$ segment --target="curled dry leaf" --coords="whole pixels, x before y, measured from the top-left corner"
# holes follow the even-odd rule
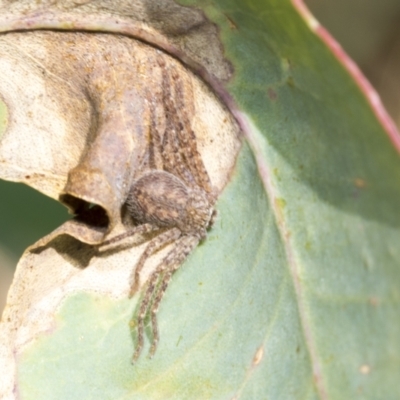
[[[80,216],[86,211],[85,216],[96,229],[94,233],[84,233],[83,224],[76,221],[72,224],[81,228],[64,228],[66,233],[75,231],[74,236],[88,244],[100,244],[104,235],[121,224],[121,210],[133,181],[152,168],[150,157],[151,126],[162,133],[166,128],[166,117],[162,115],[162,74],[157,59],[163,58],[166,64],[173,66],[182,78],[187,92],[184,102],[192,118],[192,126],[195,131],[199,150],[216,189],[220,191],[225,185],[234,162],[237,146],[237,131],[232,119],[202,82],[171,57],[149,46],[125,37],[79,33],[32,32],[28,36],[22,33],[7,34],[1,37],[3,53],[1,66],[7,78],[1,89],[10,114],[8,128],[2,138],[0,153],[3,178],[23,181],[53,197],[61,199],[72,211]],[[97,204],[100,208],[86,210],[88,204]],[[20,83],[27,82],[28,88]]]
[[[102,254],[97,253],[95,246],[103,242],[106,236],[110,237],[131,228],[132,222],[124,206],[132,183],[145,173],[157,167],[157,158],[163,156],[154,151],[154,130],[162,134],[168,130],[169,115],[163,97],[163,64],[178,74],[183,88],[181,94],[171,91],[171,99],[184,108],[196,137],[196,145],[217,196],[228,182],[240,146],[239,129],[230,114],[205,84],[179,61],[165,52],[130,37],[106,33],[32,31],[4,33],[0,38],[0,69],[2,73],[0,93],[8,111],[8,123],[0,142],[0,176],[5,179],[23,182],[64,203],[76,216],[27,250],[19,263],[0,332],[0,366],[5,373],[0,383],[0,394],[10,396],[16,383],[15,368],[16,357],[41,332],[51,330],[54,323],[54,312],[68,294],[78,291],[94,291],[117,297],[126,296],[129,289],[129,275],[147,245],[144,241]],[[2,29],[10,31],[27,25],[27,20],[48,23],[47,15],[59,20],[67,18],[77,24],[83,19],[92,23],[112,17],[125,22],[123,31],[144,32],[142,39],[159,36],[161,45],[169,44],[190,57],[196,65],[202,64],[218,79],[228,79],[230,67],[224,60],[212,26],[196,11],[178,6],[171,2],[140,2],[121,4],[118,13],[110,2],[80,2],[78,9],[74,1],[50,6],[35,14],[31,2],[1,2],[0,6],[8,11],[2,16]],[[143,274],[145,278],[172,246],[168,246],[152,258]]]

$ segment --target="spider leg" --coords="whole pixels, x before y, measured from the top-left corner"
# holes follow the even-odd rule
[[[139,312],[137,318],[137,342],[134,354],[132,358],[132,364],[136,362],[142,350],[143,346],[144,322],[145,316],[147,315],[149,304],[154,293],[159,276],[160,275],[155,273],[155,270],[149,279],[147,288],[143,299],[140,305]]]
[[[139,285],[140,273],[146,261],[149,257],[160,249],[167,244],[177,239],[181,236],[181,231],[177,228],[173,228],[160,234],[150,241],[146,248],[142,254],[137,264],[130,277],[130,288],[129,297],[132,297],[137,290]]]
[[[147,92],[147,95],[150,113],[151,116],[150,121],[150,141],[149,145],[150,159],[150,164],[152,169],[156,169],[163,170],[162,149],[163,146],[161,136],[159,130],[157,129],[158,119],[154,102],[155,101],[159,102],[161,104],[162,100],[159,95],[154,101],[155,94]]]
[[[158,58],[158,62],[161,68],[162,76],[162,95],[165,112],[166,123],[166,127],[164,135],[164,140],[162,150],[162,154],[164,162],[164,169],[169,172],[181,178],[185,182],[191,185],[195,184],[195,180],[187,166],[185,161],[182,156],[180,146],[177,137],[176,126],[177,128],[179,122],[177,112],[172,97],[172,91],[170,75],[166,67],[165,62],[162,58]]]
[[[138,234],[145,234],[150,233],[156,231],[160,229],[158,226],[148,223],[147,223],[140,225],[133,228],[129,230],[122,234],[116,236],[101,243],[99,247],[103,247],[120,241],[128,237]]]
[[[137,319],[137,329],[138,333],[136,349],[132,358],[132,363],[136,362],[140,355],[144,344],[144,320],[148,312],[151,305],[151,300],[155,293],[156,295],[152,308],[152,319],[153,341],[150,354],[154,354],[159,338],[158,329],[156,321],[156,315],[158,308],[160,302],[171,278],[173,272],[178,268],[186,256],[191,252],[198,242],[197,238],[186,236],[177,241],[176,246],[167,255],[162,261],[157,268],[151,275],[148,281],[148,285],[141,303]],[[157,292],[157,284],[162,273],[167,270],[166,276],[170,274],[170,275],[166,281],[164,275],[162,286]],[[195,241],[189,247],[186,243],[188,238]],[[156,309],[153,315],[154,305]]]
[[[165,164],[164,170],[173,174],[178,177],[192,187],[196,183],[182,156],[179,149],[179,145],[176,140],[175,129],[166,133],[164,138],[165,138],[167,143],[164,145],[162,153]]]
[[[175,98],[176,102],[175,111],[178,121],[175,125],[177,130],[177,134],[180,144],[180,148],[183,152],[189,168],[193,177],[194,177],[198,186],[204,189],[207,193],[212,194],[213,190],[209,176],[197,147],[197,141],[196,136],[191,126],[191,121],[186,112],[187,108],[184,101],[187,101],[188,96],[184,92],[184,86],[179,74],[176,70],[173,70],[172,75],[173,82],[175,89]]]
[[[199,241],[198,237],[189,236],[185,236],[167,256],[165,260],[166,266],[166,271],[164,275],[161,279],[161,286],[155,295],[153,303],[151,306],[151,318],[153,337],[153,341],[151,346],[149,355],[152,357],[156,351],[159,340],[159,331],[156,317],[158,312],[160,303],[164,296],[166,290],[169,284],[173,274],[182,264],[187,257],[197,245]]]

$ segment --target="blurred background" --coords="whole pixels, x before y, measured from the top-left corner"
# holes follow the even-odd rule
[[[359,66],[367,78],[379,93],[386,108],[399,128],[400,124],[400,0],[305,0],[306,5],[318,20],[334,37],[341,45],[347,53]]]
[[[306,4],[315,16],[330,32],[359,66],[369,80],[378,91],[388,111],[397,125],[400,127],[400,0],[305,0]],[[18,260],[26,248],[40,238],[53,230],[68,218],[67,210],[55,201],[46,197],[24,185],[0,181],[0,314],[3,308],[8,288],[11,282],[14,270]]]
[[[0,180],[0,312],[2,312],[5,302],[7,292],[12,279],[14,270],[19,258],[27,247],[35,242],[42,237],[49,233],[70,217],[65,207],[53,200],[45,196],[25,185]]]

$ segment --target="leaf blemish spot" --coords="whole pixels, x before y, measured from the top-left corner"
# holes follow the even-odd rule
[[[281,198],[277,198],[276,201],[276,205],[282,210],[286,207],[286,203],[285,199]]]
[[[369,304],[374,307],[377,307],[379,304],[379,299],[376,297],[373,297],[369,298]]]
[[[269,88],[268,91],[268,98],[269,96],[270,100],[275,101],[277,98],[277,94],[275,90],[271,88]]]
[[[365,180],[360,178],[356,178],[354,181],[354,184],[356,187],[361,189],[366,187],[366,182]]]
[[[360,373],[364,375],[368,375],[371,371],[371,367],[367,364],[362,365],[359,369]]]
[[[262,346],[257,350],[253,359],[253,366],[257,366],[261,361],[263,357],[264,353],[264,350]]]

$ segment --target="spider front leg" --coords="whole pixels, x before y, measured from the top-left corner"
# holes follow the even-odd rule
[[[138,333],[137,342],[137,346],[131,362],[135,362],[140,355],[143,345],[144,320],[147,314],[150,302],[156,288],[157,282],[162,270],[166,265],[166,260],[170,253],[162,260],[162,261],[153,273],[151,274],[147,284],[147,288],[140,306],[139,312],[137,318]],[[131,276],[131,282],[134,278],[133,284],[131,284],[130,297],[137,289],[139,284],[140,272],[143,267],[146,260],[153,254],[164,246],[179,238],[181,235],[181,231],[175,227],[160,234],[149,243],[138,262]]]
[[[158,272],[158,268],[152,275],[148,283],[147,289],[144,296],[143,300],[142,300],[137,318],[137,343],[136,348],[134,354],[132,358],[132,364],[136,362],[139,357],[143,347],[144,342],[143,338],[144,330],[144,320],[147,314],[149,305],[150,302],[155,290],[157,282],[161,272]]]
[[[196,246],[200,240],[196,237],[188,236],[183,236],[176,244],[174,248],[170,251],[157,268],[151,275],[148,281],[148,285],[141,303],[137,319],[137,329],[138,333],[137,340],[137,345],[132,359],[132,363],[136,362],[141,353],[143,347],[144,321],[147,314],[151,309],[151,319],[153,336],[153,340],[150,352],[150,356],[154,355],[159,339],[159,335],[156,317],[160,303],[171,279],[172,275],[180,266],[185,259]],[[157,288],[160,277],[165,273],[161,280],[161,287]],[[155,296],[153,302],[150,301]]]
[[[145,223],[145,224],[140,225],[133,228],[129,230],[122,234],[118,235],[103,242],[98,246],[101,247],[105,247],[105,246],[119,242],[128,237],[133,236],[139,234],[143,235],[144,234],[150,233],[156,231],[160,229],[159,227],[149,223]]]
[[[153,303],[151,307],[151,320],[153,336],[153,341],[150,350],[149,355],[151,359],[155,353],[159,340],[159,333],[157,321],[157,315],[160,303],[163,297],[172,277],[174,273],[182,264],[182,263],[198,244],[199,240],[197,237],[185,236],[179,244],[176,246],[180,248],[181,252],[175,255],[175,249],[171,251],[167,257],[171,255],[172,263],[166,271],[164,275],[161,279],[161,286],[155,296]]]
[[[130,282],[130,288],[129,297],[132,297],[139,287],[140,277],[140,273],[146,261],[151,255],[155,253],[159,250],[164,246],[179,238],[181,236],[181,232],[178,228],[173,228],[162,233],[152,240],[150,241],[131,274],[129,282]]]

